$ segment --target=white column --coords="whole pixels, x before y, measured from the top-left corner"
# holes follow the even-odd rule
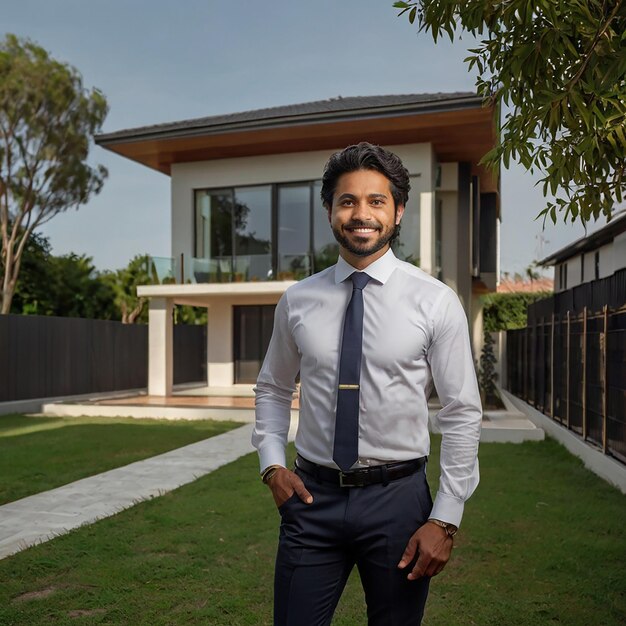
[[[230,302],[213,301],[208,309],[207,348],[207,382],[210,387],[232,386],[234,382],[233,332],[233,307]]]
[[[149,395],[160,396],[172,396],[173,374],[173,301],[169,298],[155,298],[150,298],[149,311],[149,368],[148,391]]]
[[[424,271],[432,275],[435,270],[435,191],[420,192],[420,268]]]
[[[480,294],[473,293],[466,311],[468,319],[471,343],[475,360],[479,360],[484,342],[483,331],[483,307]]]
[[[435,273],[435,190],[436,182],[435,180],[436,158],[431,144],[427,159],[425,160],[420,181],[420,268],[424,271],[432,275]]]

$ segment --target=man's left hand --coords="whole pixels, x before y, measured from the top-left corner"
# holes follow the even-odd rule
[[[440,573],[446,564],[450,557],[453,545],[453,538],[449,536],[445,529],[435,524],[427,522],[414,533],[409,541],[398,566],[401,570],[409,565],[418,554],[417,560],[412,570],[408,575],[408,580],[415,580],[423,576],[434,576]]]

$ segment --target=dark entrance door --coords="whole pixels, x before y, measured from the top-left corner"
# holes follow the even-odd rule
[[[234,364],[235,368],[234,383],[255,383],[270,341],[273,325],[275,305],[252,305],[248,306],[234,306]]]

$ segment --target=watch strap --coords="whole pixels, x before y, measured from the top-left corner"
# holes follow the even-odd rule
[[[436,525],[444,529],[449,537],[454,537],[458,531],[458,527],[450,523],[439,520],[434,518],[430,518],[426,521]]]

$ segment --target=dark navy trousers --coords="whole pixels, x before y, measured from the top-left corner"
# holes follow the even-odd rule
[[[432,508],[432,501],[423,467],[413,475],[383,485],[343,488],[321,482],[299,469],[295,470],[315,499],[311,505],[304,504],[296,494],[279,507],[281,518],[280,534],[275,573],[274,626],[328,626],[351,570],[357,566],[365,594],[369,626],[407,626],[420,625],[428,592],[429,578],[407,581],[407,576],[412,566],[399,571],[397,565],[412,534],[427,520]]]

